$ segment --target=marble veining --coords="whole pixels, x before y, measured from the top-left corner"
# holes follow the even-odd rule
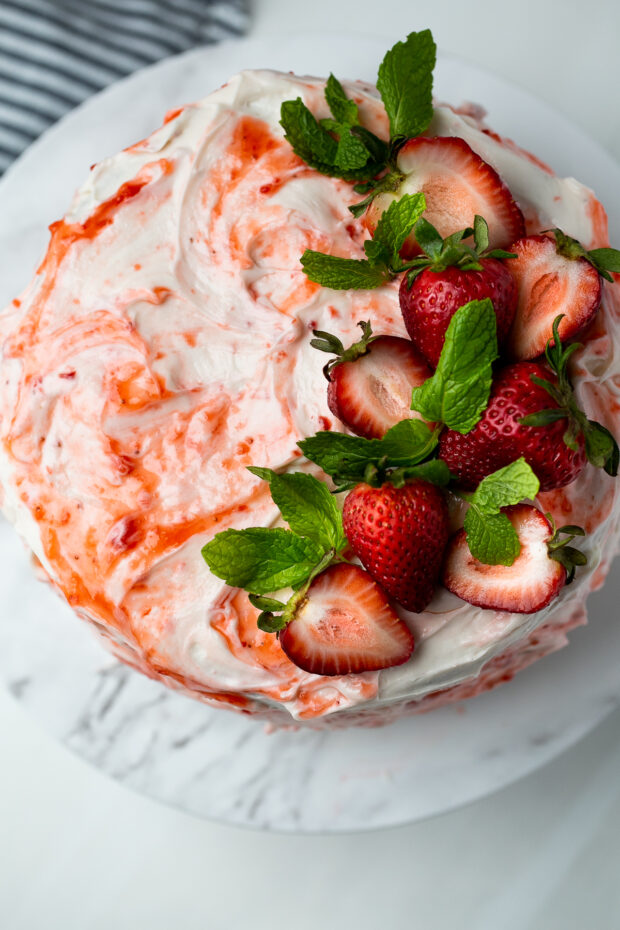
[[[590,625],[571,634],[571,646],[519,674],[515,681],[469,702],[379,728],[323,732],[304,730],[267,732],[261,722],[206,707],[145,678],[118,663],[48,587],[34,580],[27,554],[8,525],[0,521],[0,676],[11,693],[52,733],[71,750],[132,789],[204,817],[257,828],[304,832],[357,830],[403,823],[448,810],[507,784],[559,754],[620,703],[620,625],[616,621],[620,581],[617,571],[603,590],[590,597]],[[341,40],[316,45],[291,38],[265,62],[265,44],[252,41],[180,56],[109,90],[71,115],[19,161],[0,186],[0,251],[4,265],[0,279],[0,306],[24,286],[45,243],[44,225],[64,212],[75,184],[92,161],[127,144],[159,123],[167,106],[198,97],[240,68],[262,66],[328,73],[335,59],[352,76],[370,77],[368,63],[380,59],[385,42],[358,37],[343,49]],[[444,59],[439,70],[440,93],[449,98],[449,87],[485,100],[499,128],[530,144],[536,102],[523,106],[523,94],[472,68]],[[537,117],[549,127],[545,145],[555,147],[559,159],[578,154],[598,178],[598,193],[617,199],[617,170],[604,155],[563,121],[541,109]],[[527,114],[527,125],[499,124],[492,109],[509,106],[512,98],[515,112]],[[551,152],[538,146],[539,155],[553,161]],[[139,101],[139,112],[133,113],[129,100]]]

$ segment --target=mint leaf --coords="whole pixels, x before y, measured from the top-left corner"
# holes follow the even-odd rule
[[[525,499],[534,499],[538,493],[540,484],[538,479],[523,457],[485,477],[480,483],[471,498],[464,525],[469,549],[474,557],[485,564],[502,564],[508,566],[512,565],[519,554],[521,548],[518,536],[508,517],[500,512],[501,508],[516,504]]]
[[[312,167],[323,173],[330,174],[334,163],[338,144],[334,138],[320,125],[299,96],[297,99],[283,102],[281,109],[281,118],[280,122],[285,132],[285,137],[297,155]]]
[[[339,551],[345,546],[346,540],[342,526],[342,517],[335,501],[325,484],[310,475],[298,472],[279,475],[268,469],[249,467],[251,472],[269,482],[271,496],[291,530],[300,536],[307,537],[325,550],[332,549]]]
[[[364,243],[364,250],[370,265],[374,267],[379,267],[387,269],[391,259],[391,251],[381,242],[374,239],[367,239]]]
[[[388,430],[380,440],[364,440],[377,445],[375,447],[379,456],[386,456],[391,465],[395,466],[416,464],[428,456],[437,444],[437,436],[422,420],[415,418],[400,421]]]
[[[473,496],[472,501],[477,507],[488,513],[498,513],[502,507],[513,505],[518,503],[525,499],[534,499],[539,492],[540,482],[529,465],[521,456],[519,459],[489,475],[481,481]]]
[[[386,54],[379,68],[377,85],[389,119],[391,136],[411,138],[420,134],[427,128],[433,116],[432,95],[433,71],[436,59],[436,46],[429,29],[417,33],[413,31],[404,42],[398,42]]]
[[[405,194],[399,199],[391,202],[387,210],[382,215],[378,222],[373,235],[373,242],[377,242],[384,246],[389,256],[389,260],[392,265],[398,265],[400,249],[418,221],[426,208],[426,200],[423,192],[413,194]]]
[[[520,553],[520,544],[517,533],[506,515],[501,513],[489,514],[479,510],[471,506],[466,515],[464,526],[467,537],[468,546],[474,558],[485,564],[500,564],[508,566],[512,565]]]
[[[492,381],[492,363],[498,356],[496,330],[496,318],[491,299],[474,300],[461,307],[453,316],[446,332],[445,340],[437,368],[433,376],[422,385],[413,390],[412,408],[420,412],[426,420],[443,423],[449,428],[462,433],[467,433],[476,425],[487,405]]]
[[[336,432],[320,432],[298,443],[304,455],[319,466],[339,484],[351,484],[369,479],[368,469],[374,470],[391,468],[410,467],[418,464],[430,455],[437,443],[437,435],[424,423],[418,419],[402,420],[389,430],[382,439],[366,439]]]
[[[289,530],[278,528],[261,528],[255,527],[242,530],[229,529],[217,534],[214,539],[203,547],[202,554],[211,572],[232,587],[244,588],[258,595],[265,594],[290,586],[303,583],[322,558],[323,550],[310,539],[300,537]]]
[[[333,74],[330,74],[325,87],[325,97],[336,124],[351,126],[359,124],[358,108],[355,101],[348,99],[344,90],[341,84]]]
[[[390,279],[390,273],[382,266],[374,266],[365,260],[350,259],[333,256],[307,249],[301,257],[301,263],[305,273],[310,280],[323,286],[335,289],[369,289],[376,288]]]
[[[334,169],[341,169],[343,176],[357,176],[360,170],[365,166],[369,159],[369,153],[362,141],[348,131],[348,126],[342,129],[342,134],[338,142],[334,159]]]

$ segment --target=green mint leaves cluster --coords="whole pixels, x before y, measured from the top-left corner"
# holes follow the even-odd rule
[[[398,200],[393,201],[383,213],[371,238],[364,242],[365,259],[354,259],[338,257],[307,249],[301,257],[302,268],[309,280],[331,289],[373,289],[385,283],[410,266],[401,260],[399,253],[405,241],[421,218],[426,206],[425,196],[421,193],[404,195]]]
[[[269,469],[251,467],[250,471],[270,484],[271,496],[290,529],[253,527],[241,530],[229,529],[218,534],[202,548],[202,555],[211,571],[232,587],[242,588],[249,592],[251,603],[261,611],[258,626],[266,632],[277,632],[291,620],[311,581],[340,555],[347,544],[343,529],[340,510],[325,484],[312,476],[301,472],[280,475]],[[264,596],[291,586],[295,591],[287,603]]]
[[[331,74],[325,89],[325,98],[332,116],[318,121],[300,98],[282,103],[281,122],[286,138],[298,156],[314,169],[324,174],[364,183],[355,187],[356,192],[369,194],[362,203],[351,208],[354,215],[361,215],[373,196],[381,190],[394,190],[401,178],[395,166],[397,151],[405,140],[420,135],[428,126],[433,116],[432,95],[433,72],[436,59],[436,48],[430,29],[411,33],[404,42],[399,42],[387,52],[379,69],[377,84],[390,124],[390,141],[386,142],[361,125],[357,104],[346,97],[342,84]]]
[[[346,97],[342,84],[331,74],[325,87],[325,97],[332,114],[331,118],[317,120],[300,98],[282,103],[281,111],[281,124],[285,131],[285,137],[296,153],[310,166],[321,173],[350,180],[365,180],[373,177],[382,170],[386,163],[388,155],[388,144],[360,125],[357,104]]]
[[[464,524],[468,546],[472,555],[482,563],[494,565],[499,564],[507,566],[512,565],[520,553],[521,547],[517,533],[506,515],[501,512],[502,508],[517,504],[526,499],[534,499],[538,493],[540,485],[538,479],[523,457],[485,477],[472,495],[463,495],[469,502]]]
[[[612,272],[620,273],[620,251],[609,247],[600,248],[588,251],[583,247],[579,241],[565,234],[560,229],[556,228],[550,231],[554,234],[557,253],[571,260],[583,258],[589,262],[601,276],[609,282],[613,282]]]
[[[546,390],[559,406],[528,415],[519,421],[525,426],[543,426],[561,419],[568,419],[568,426],[563,438],[566,445],[575,452],[579,449],[578,439],[581,433],[584,438],[586,455],[590,463],[596,467],[603,468],[607,474],[613,477],[617,476],[620,459],[620,450],[614,437],[607,428],[595,421],[588,419],[579,407],[573,391],[568,372],[568,364],[571,356],[582,347],[580,342],[563,347],[559,333],[559,326],[564,314],[560,314],[555,319],[552,327],[553,339],[548,341],[545,352],[547,363],[557,377],[557,385],[534,375],[530,376],[532,381]]]

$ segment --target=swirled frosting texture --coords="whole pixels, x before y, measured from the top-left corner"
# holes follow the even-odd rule
[[[549,609],[530,617],[478,610],[441,591],[424,614],[407,616],[419,645],[406,667],[329,680],[302,672],[283,655],[275,637],[259,632],[245,594],[230,589],[207,572],[200,547],[221,529],[271,523],[278,518],[266,488],[245,469],[250,463],[279,468],[297,459],[296,441],[322,428],[338,428],[327,408],[321,358],[308,346],[312,328],[333,330],[345,341],[354,337],[357,320],[371,318],[375,331],[404,335],[395,283],[370,292],[334,292],[307,282],[298,261],[305,247],[360,258],[366,230],[346,209],[354,196],[349,184],[319,175],[300,161],[284,140],[278,121],[281,101],[301,95],[316,114],[324,115],[323,82],[264,71],[242,73],[205,100],[174,113],[153,136],[94,167],[64,220],[52,225],[49,249],[30,287],[1,313],[0,478],[3,508],[78,615],[92,623],[120,658],[172,686],[249,713],[266,711],[276,719],[323,720],[332,717],[380,721],[407,703],[476,679],[486,663],[530,640],[536,627],[561,628],[604,574],[615,550],[618,531],[614,482],[590,468],[571,488],[542,497],[562,522],[580,522],[589,529],[589,566]],[[517,147],[484,131],[476,120],[439,106],[429,134],[460,135],[499,171],[521,205],[531,230],[557,225],[590,246],[607,244],[605,214],[591,193],[575,181],[559,179]],[[578,391],[587,410],[613,428],[618,409],[617,306],[613,287],[607,286],[604,306],[578,359]],[[363,123],[385,135],[386,117],[372,87],[356,83],[346,85],[360,106]]]

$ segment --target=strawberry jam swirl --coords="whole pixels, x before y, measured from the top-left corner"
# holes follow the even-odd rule
[[[322,81],[261,71],[243,73],[202,101],[174,112],[152,136],[94,167],[65,218],[52,226],[49,248],[30,287],[0,314],[0,491],[2,507],[44,567],[52,582],[80,617],[92,624],[116,656],[144,673],[209,703],[271,718],[275,722],[308,721],[313,725],[375,723],[488,688],[564,641],[566,629],[583,620],[585,595],[604,580],[618,540],[618,511],[614,481],[591,467],[570,487],[541,496],[560,523],[581,523],[590,534],[584,545],[590,564],[550,607],[532,616],[476,609],[441,589],[423,614],[403,614],[416,636],[416,650],[407,665],[380,672],[325,679],[300,670],[284,655],[275,636],[261,632],[245,593],[230,589],[207,571],[200,548],[221,529],[273,524],[278,516],[265,485],[246,470],[250,464],[282,469],[298,459],[297,441],[319,430],[338,427],[328,409],[320,356],[309,345],[312,328],[334,331],[347,344],[355,339],[357,320],[371,319],[375,332],[406,336],[398,305],[398,281],[373,291],[334,292],[308,282],[298,261],[305,248],[361,259],[366,231],[347,209],[354,198],[350,184],[317,174],[294,155],[279,126],[280,103],[300,95],[317,117],[326,116]],[[519,148],[484,130],[477,118],[438,106],[428,135],[458,135],[498,171],[525,213],[529,233],[556,225],[591,248],[607,245],[606,214],[591,192],[572,179],[560,180]],[[605,285],[604,305],[588,331],[576,363],[576,388],[584,409],[611,429],[618,428],[620,307],[615,285]],[[372,86],[349,82],[345,88],[359,105],[363,124],[387,136],[386,116]]]

